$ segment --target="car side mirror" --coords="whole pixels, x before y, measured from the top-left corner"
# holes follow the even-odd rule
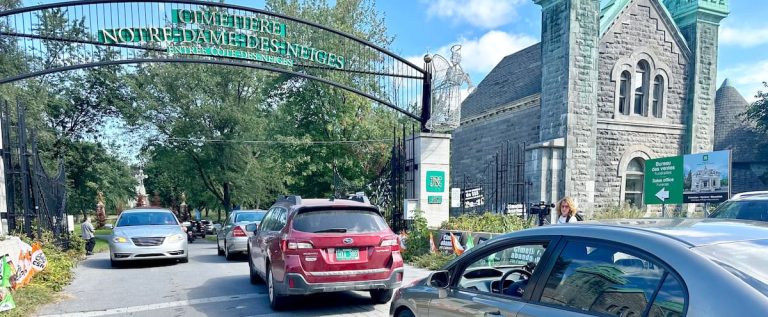
[[[105,227],[107,229],[113,229],[113,225],[111,224],[105,224],[104,228]]]
[[[438,297],[443,298],[447,297],[447,290],[449,286],[450,282],[450,272],[442,270],[444,271],[437,271],[430,274],[427,278],[427,285],[436,288],[438,291]]]

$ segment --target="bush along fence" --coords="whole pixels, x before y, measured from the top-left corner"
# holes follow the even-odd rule
[[[498,235],[531,227],[532,223],[517,216],[487,213],[481,214],[467,214],[452,218],[444,223],[436,230],[429,229],[423,216],[420,212],[416,212],[410,231],[401,235],[404,250],[403,254],[405,260],[417,266],[433,270],[438,269],[457,256],[465,251],[483,243]]]

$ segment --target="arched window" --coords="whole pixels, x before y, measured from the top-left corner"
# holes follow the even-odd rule
[[[665,88],[663,78],[661,75],[657,75],[654,79],[652,99],[652,110],[653,116],[657,118],[661,118],[663,114],[663,97]]]
[[[619,90],[619,113],[626,115],[629,115],[629,111],[630,105],[629,101],[630,81],[631,75],[629,71],[622,71],[621,76]]]
[[[643,116],[647,115],[647,97],[649,82],[649,74],[650,68],[647,62],[642,59],[638,64],[636,70],[634,82],[635,89],[634,102],[634,114]]]
[[[625,177],[625,185],[624,196],[622,200],[628,204],[635,206],[642,206],[642,201],[644,182],[644,168],[645,160],[639,157],[637,157],[630,161],[627,167]]]

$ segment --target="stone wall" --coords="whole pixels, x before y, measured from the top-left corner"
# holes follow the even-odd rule
[[[708,152],[713,150],[714,142],[713,128],[714,124],[715,106],[714,106],[716,87],[718,42],[718,24],[702,21],[681,27],[681,31],[687,40],[694,55],[695,65],[692,70],[693,79],[689,88],[692,93],[690,104],[692,110],[689,121],[690,131],[688,145],[690,153]]]
[[[658,6],[649,0],[639,0],[626,7],[600,41],[600,62],[598,95],[599,113],[596,174],[595,203],[594,209],[598,210],[621,203],[623,181],[622,172],[633,157],[640,157],[644,159],[679,155],[684,154],[684,141],[686,117],[687,73],[689,55],[683,39],[678,35],[670,19],[663,15]],[[641,58],[647,60],[652,68],[663,69],[667,76],[666,99],[663,118],[617,115],[616,110],[616,82],[620,73],[615,72],[617,63],[629,63],[633,68]],[[649,82],[653,82],[653,76]]]
[[[684,130],[682,126],[675,129],[656,129],[637,127],[612,125],[603,123],[599,125],[598,136],[599,143],[598,147],[599,159],[597,165],[595,203],[594,210],[600,210],[607,207],[618,205],[621,201],[621,197],[623,182],[621,164],[625,170],[628,161],[635,157],[641,157],[645,159],[680,155],[683,144],[683,136]]]
[[[578,205],[590,210],[594,201],[595,175],[598,71],[598,51],[600,8],[600,0],[535,0],[542,8],[542,91],[540,140],[545,141],[564,138],[565,144],[563,159],[565,163],[564,174],[561,191],[563,195],[572,196]],[[533,188],[538,192],[545,192],[543,188]],[[558,173],[547,173],[553,175]]]
[[[472,178],[480,177],[483,171],[493,158],[494,155],[503,142],[509,141],[511,146],[523,143],[533,143],[538,141],[539,129],[539,119],[540,111],[538,94],[524,99],[514,104],[498,108],[495,112],[484,115],[463,120],[462,125],[452,132],[451,159],[451,172],[454,182],[462,181],[464,174]]]
[[[742,163],[734,162],[732,165],[732,170],[731,181],[733,185],[731,190],[733,194],[750,191],[763,191],[768,190],[768,162],[750,163]]]

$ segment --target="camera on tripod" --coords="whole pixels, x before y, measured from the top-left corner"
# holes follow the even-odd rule
[[[537,204],[532,205],[530,209],[530,215],[538,215],[538,226],[546,225],[550,224],[550,220],[549,220],[552,208],[555,208],[555,204],[550,203],[548,204],[542,201]]]

